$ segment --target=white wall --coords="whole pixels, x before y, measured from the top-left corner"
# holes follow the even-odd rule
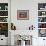
[[[38,23],[38,17],[37,19],[38,15],[38,3],[45,3],[46,1],[46,0],[11,0],[11,22],[15,24],[13,25],[16,25],[17,30],[15,30],[19,32],[20,29],[21,31],[20,33],[25,31],[26,30],[29,31],[26,29],[29,29],[27,28],[33,24],[35,26],[35,30],[33,31],[34,33],[33,34],[34,38],[32,39],[33,45],[34,46],[41,46],[40,44],[43,44],[44,46],[43,42],[43,38],[38,38],[38,29],[37,31]],[[17,20],[17,10],[29,10],[29,20]],[[25,30],[24,31],[23,31],[21,30]],[[25,32],[25,33],[26,33],[27,32]],[[41,41],[41,39],[42,39],[42,40]],[[39,43],[39,44],[38,44],[38,43]]]
[[[23,32],[25,35],[27,32],[24,32],[24,31],[28,31],[27,29],[29,28],[29,26],[31,26],[33,24],[35,26],[35,28],[36,29],[35,32],[33,33],[33,35],[36,34],[35,36],[37,36],[37,33],[38,31],[37,31],[37,9],[39,8],[37,7],[37,1],[32,1],[32,0],[20,0],[18,1],[18,0],[11,0],[11,22],[13,22],[16,26],[17,29],[16,31],[18,31],[18,34],[19,32],[22,33]],[[17,10],[29,10],[29,20],[17,20]],[[19,30],[21,30],[21,32]],[[15,33],[16,34],[16,32]],[[33,40],[33,41],[35,41]],[[23,31],[24,30],[24,31]],[[36,33],[35,32],[36,32]],[[13,40],[14,41],[14,40]],[[33,44],[34,44],[34,43]],[[37,43],[36,43],[37,44]]]
[[[16,26],[17,30],[27,30],[29,27],[30,26],[33,24],[33,26],[34,24],[36,28],[37,23],[36,25],[37,21],[37,2],[29,0],[18,0],[20,1],[16,0],[12,0],[11,3],[11,15],[12,15],[11,19],[12,21],[10,22],[14,22],[14,23]],[[17,10],[29,10],[29,20],[17,20]],[[32,2],[33,2],[33,3],[32,4]],[[34,4],[34,5],[33,6],[33,4]],[[35,18],[36,18],[36,19],[35,20]]]
[[[38,18],[37,17],[38,13],[37,9],[38,11],[38,1],[40,3],[41,2],[45,2],[46,0],[18,0],[20,1],[16,0],[11,0],[11,22],[15,24],[13,25],[16,25],[17,30],[26,30],[30,27],[28,26],[34,25],[36,30],[38,26],[38,23],[37,25],[38,22]],[[17,10],[29,10],[29,20],[17,20]]]

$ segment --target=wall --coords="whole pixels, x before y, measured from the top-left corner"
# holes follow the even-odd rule
[[[46,1],[46,0],[11,0],[11,22],[15,24],[13,25],[16,25],[16,29],[18,30],[15,30],[19,32],[17,33],[21,32],[20,33],[22,32],[25,33],[27,32],[23,32],[26,31],[27,30],[28,32],[28,27],[33,24],[35,26],[35,30],[33,30],[33,36],[32,40],[33,44],[32,42],[33,46],[44,46],[43,39],[44,38],[38,37],[38,28],[37,30],[38,24],[38,17],[37,19],[38,15],[38,3],[45,3]],[[29,20],[17,20],[17,10],[29,10]],[[20,32],[19,30],[20,30],[22,31]],[[25,30],[23,31],[21,30]],[[16,33],[17,32],[15,32],[15,33]],[[36,38],[36,36],[37,36],[37,37]]]
[[[27,30],[29,26],[33,25],[32,24],[35,25],[36,28],[37,23],[36,25],[37,21],[37,12],[36,14],[37,10],[37,1],[35,4],[35,1],[26,0],[28,1],[24,0],[18,0],[20,1],[16,0],[12,0],[11,5],[11,13],[12,17],[11,18],[11,22],[15,22],[14,23],[16,26],[17,30]],[[17,20],[17,10],[29,10],[29,20]],[[33,3],[32,4],[32,2],[33,2]],[[34,5],[33,6],[33,4],[34,4]],[[36,19],[35,20],[35,18],[36,18]],[[33,23],[34,23],[35,24],[33,24]]]
[[[38,24],[37,26],[38,20],[37,16],[38,14],[38,1],[40,3],[41,2],[45,2],[46,0],[45,1],[43,0],[44,1],[40,0],[41,1],[35,0],[18,0],[20,1],[16,0],[11,0],[11,22],[15,24],[13,25],[16,25],[17,30],[27,30],[29,27],[30,26],[33,24],[35,27],[36,30],[38,26]],[[17,10],[29,10],[29,20],[17,20]]]

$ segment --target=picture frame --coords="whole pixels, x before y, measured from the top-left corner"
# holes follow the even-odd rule
[[[29,20],[29,10],[17,10],[17,20]]]

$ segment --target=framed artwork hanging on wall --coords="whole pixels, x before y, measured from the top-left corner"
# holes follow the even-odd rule
[[[17,10],[17,20],[29,20],[29,10]]]

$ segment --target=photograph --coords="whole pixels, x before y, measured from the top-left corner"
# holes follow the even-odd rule
[[[17,20],[29,20],[29,10],[17,10]]]

